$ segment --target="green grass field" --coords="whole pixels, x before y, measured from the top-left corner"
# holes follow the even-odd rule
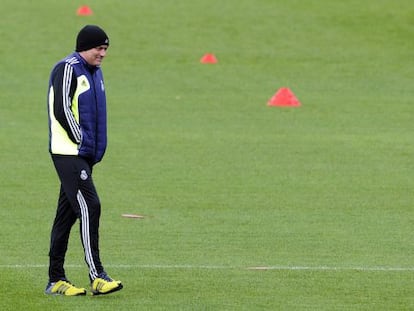
[[[93,16],[76,16],[76,9],[84,2],[43,0],[1,1],[0,96],[1,187],[0,216],[0,310],[410,310],[414,310],[414,187],[413,100],[414,3],[410,0],[343,0],[223,0],[219,1],[89,0]],[[50,297],[42,294],[47,281],[49,234],[55,211],[59,185],[48,151],[46,96],[48,77],[52,65],[74,49],[76,33],[84,24],[101,24],[112,41],[103,65],[108,100],[109,144],[104,161],[95,168],[94,177],[104,207],[101,222],[101,255],[108,274],[123,281],[125,287],[121,292],[102,297]],[[80,286],[88,287],[88,276],[76,225],[71,238],[66,270],[71,281]],[[268,107],[267,102],[280,87],[289,87],[303,104],[298,108]],[[216,54],[218,64],[200,64],[200,58],[207,52]],[[122,218],[123,213],[146,215],[142,220]]]

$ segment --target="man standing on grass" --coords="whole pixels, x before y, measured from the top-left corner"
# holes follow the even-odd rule
[[[49,150],[61,184],[56,214],[51,233],[49,257],[49,280],[45,292],[47,294],[74,296],[86,294],[86,289],[74,286],[66,277],[64,263],[70,232],[74,223],[79,219],[81,238],[86,262],[89,268],[89,276],[91,284],[91,291],[93,295],[106,294],[120,290],[123,286],[121,282],[111,279],[106,273],[101,262],[99,252],[99,224],[101,208],[100,201],[93,182],[92,175],[93,166],[102,160],[107,145],[106,100],[103,78],[100,66],[109,46],[109,39],[105,32],[99,27],[94,25],[87,25],[78,32],[76,43],[76,51],[57,63],[50,74],[48,100],[49,132]]]

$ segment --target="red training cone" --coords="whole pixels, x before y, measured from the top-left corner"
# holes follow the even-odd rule
[[[200,60],[201,63],[206,64],[206,63],[213,64],[217,63],[218,61],[214,54],[208,53],[209,54],[205,54]]]
[[[93,13],[90,7],[86,5],[84,5],[80,7],[77,10],[77,15],[80,16],[89,16],[93,14]]]
[[[283,106],[298,107],[302,105],[293,93],[289,88],[283,87],[278,90],[275,94],[268,102],[268,106]]]

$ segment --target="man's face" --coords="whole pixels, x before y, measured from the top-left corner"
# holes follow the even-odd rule
[[[89,65],[94,66],[100,66],[104,57],[106,56],[107,48],[108,50],[108,45],[103,45],[84,51],[80,52],[81,55]]]

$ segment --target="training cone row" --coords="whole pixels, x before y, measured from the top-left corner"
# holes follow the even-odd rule
[[[76,14],[79,16],[89,16],[93,14],[93,13],[92,9],[88,6],[86,5],[82,5],[84,6],[80,6],[77,10]]]
[[[289,88],[285,87],[283,87],[278,90],[275,94],[268,102],[268,106],[273,106],[292,107],[297,107],[301,106],[301,104],[294,94]]]

